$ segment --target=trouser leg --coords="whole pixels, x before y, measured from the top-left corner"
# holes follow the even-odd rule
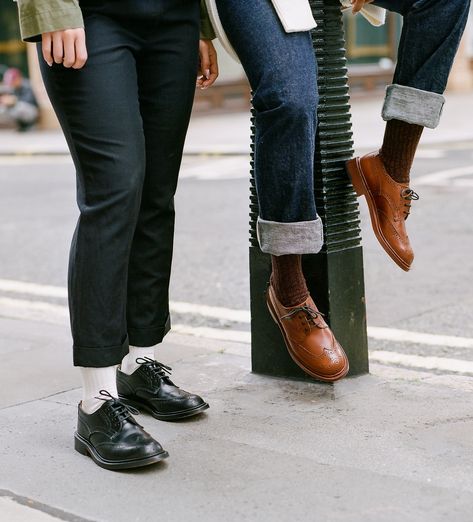
[[[468,16],[470,0],[451,0],[447,2],[440,0],[376,0],[374,4],[403,15],[403,27],[398,52],[398,59],[392,86],[388,86],[383,111],[383,119],[387,120],[395,119],[433,129],[438,125],[444,103],[443,93],[446,87],[453,61],[462,37]]]
[[[140,108],[143,120],[146,154],[146,173],[137,226],[134,235],[129,266],[127,316],[130,344],[134,346],[151,346],[161,342],[170,327],[168,293],[173,247],[174,225],[174,201],[184,142],[194,97],[198,60],[199,18],[199,3],[195,2],[180,2],[166,10],[160,18],[156,27],[155,36],[144,51],[138,55],[137,62]]]
[[[219,13],[226,32],[242,63],[253,90],[253,103],[256,114],[255,178],[260,211],[257,228],[261,250],[275,255],[315,253],[321,249],[323,242],[322,223],[316,212],[314,197],[314,155],[318,97],[317,90],[317,68],[309,32],[287,34],[284,30],[271,3],[267,0],[218,0]]]
[[[139,106],[135,56],[136,38],[113,20],[102,15],[84,16],[89,56],[86,66],[81,70],[67,69],[57,63],[50,67],[42,60],[40,44],[38,48],[42,72],[47,90],[66,137],[75,164],[77,176],[77,198],[80,214],[70,250],[69,276],[69,302],[74,348],[74,364],[78,366],[101,367],[119,364],[128,349],[126,317],[126,292],[129,255],[139,209],[145,168],[145,151],[143,129]]]

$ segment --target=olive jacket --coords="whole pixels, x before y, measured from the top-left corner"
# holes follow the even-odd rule
[[[35,42],[41,40],[42,33],[65,29],[80,28],[84,27],[82,14],[78,0],[13,0],[17,2],[18,6],[21,36],[24,41]],[[210,39],[216,38],[208,16],[204,0],[201,0],[201,38]]]

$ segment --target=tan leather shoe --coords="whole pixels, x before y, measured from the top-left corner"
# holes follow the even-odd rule
[[[346,354],[327,325],[310,296],[304,302],[297,306],[288,308],[283,306],[276,297],[273,287],[270,285],[267,292],[267,303],[270,313],[282,332],[288,351],[294,362],[308,374],[318,380],[332,382],[342,378],[349,372],[349,364]]]
[[[410,269],[414,258],[414,254],[407,233],[405,223],[410,211],[411,201],[419,199],[418,195],[405,184],[396,182],[390,177],[385,168],[378,152],[374,152],[359,158],[355,158],[347,162],[346,167],[354,188],[358,196],[364,195],[368,205],[373,230],[380,244],[397,265],[406,271]]]

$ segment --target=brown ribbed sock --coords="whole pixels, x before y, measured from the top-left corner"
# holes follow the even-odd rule
[[[306,300],[309,294],[304,275],[302,270],[301,255],[285,255],[281,256],[271,256],[272,264],[272,268],[271,283],[278,299],[285,307],[292,307],[301,303]]]
[[[385,131],[383,144],[380,153],[384,165],[390,177],[399,183],[408,183],[410,172],[415,155],[424,127],[419,125],[411,124],[398,120],[392,119],[387,122]]]

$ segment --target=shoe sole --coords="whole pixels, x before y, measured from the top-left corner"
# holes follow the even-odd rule
[[[281,332],[287,348],[289,354],[292,359],[304,372],[308,374],[312,377],[318,380],[325,382],[334,382],[339,380],[346,376],[349,371],[349,361],[345,356],[346,363],[344,367],[341,371],[336,374],[332,376],[326,376],[315,373],[314,371],[308,368],[301,363],[293,352],[289,341],[287,337],[284,329],[282,325],[278,319],[275,311],[273,308],[270,298],[268,297],[266,302],[271,316],[274,321],[278,326]]]
[[[141,459],[130,460],[112,461],[102,458],[93,446],[92,444],[75,431],[74,438],[74,446],[75,450],[82,454],[91,458],[99,466],[108,470],[120,470],[138,468],[143,467],[157,463],[169,457],[168,452],[164,450],[160,453],[152,456]]]
[[[380,244],[385,251],[398,266],[406,272],[410,270],[411,266],[402,259],[393,249],[382,232],[376,210],[375,202],[366,182],[360,163],[360,158],[355,158],[346,162],[346,169],[351,179],[352,184],[356,194],[359,197],[364,196],[368,206],[372,227],[375,234]]]
[[[174,421],[183,419],[191,417],[199,414],[209,409],[209,404],[205,403],[199,406],[194,408],[166,414],[162,413],[158,413],[150,407],[140,402],[138,402],[121,395],[119,395],[119,399],[126,404],[133,407],[137,409],[141,412],[143,410],[150,414],[158,420],[167,421]]]

